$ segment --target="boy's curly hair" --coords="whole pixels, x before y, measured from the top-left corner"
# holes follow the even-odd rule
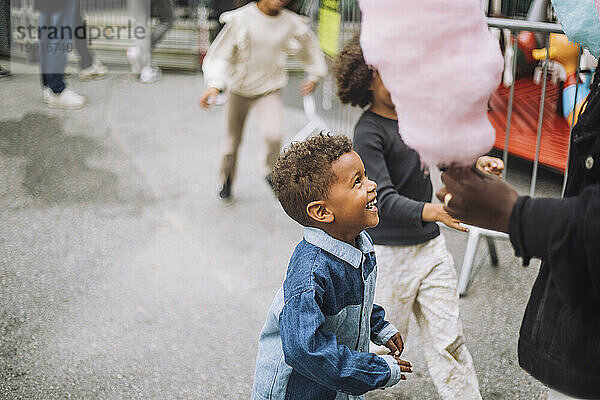
[[[337,84],[338,92],[338,96],[342,103],[363,108],[372,103],[373,97],[372,91],[369,89],[373,78],[373,71],[365,62],[359,40],[359,34],[350,39],[339,54],[334,68],[334,72]]]
[[[292,143],[280,156],[274,166],[271,177],[274,191],[285,212],[293,219],[304,226],[312,226],[313,222],[306,212],[306,207],[310,202],[327,199],[330,187],[336,178],[331,165],[344,154],[352,151],[352,142],[348,137],[341,135],[331,135],[321,133],[304,141]]]

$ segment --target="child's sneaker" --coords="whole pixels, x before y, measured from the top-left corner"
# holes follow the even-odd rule
[[[83,96],[78,94],[69,88],[65,88],[62,93],[58,94],[53,93],[50,88],[48,93],[44,92],[44,100],[48,105],[49,108],[57,109],[74,110],[80,109],[84,106],[86,102],[86,98]]]
[[[127,49],[127,58],[130,65],[131,73],[137,76],[140,75],[142,69],[140,56],[141,54],[141,50],[138,46],[134,46]]]
[[[227,201],[231,201],[231,179],[228,177],[223,183],[220,190],[218,194],[220,199],[227,202]]]
[[[140,76],[140,82],[143,83],[153,83],[157,81],[161,78],[161,72],[160,68],[147,66],[142,69]]]
[[[88,80],[94,79],[98,79],[104,77],[108,71],[107,67],[99,60],[94,60],[92,65],[79,71],[79,79],[83,81]]]

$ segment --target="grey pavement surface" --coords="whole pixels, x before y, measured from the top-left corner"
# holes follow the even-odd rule
[[[237,202],[225,207],[216,198],[218,158],[224,137],[223,107],[201,112],[196,103],[203,87],[200,75],[167,74],[155,85],[141,85],[121,70],[98,82],[71,82],[74,88],[88,97],[89,105],[81,111],[50,111],[42,104],[38,76],[20,73],[0,83],[0,363],[0,399],[249,399],[251,390],[258,336],[273,296],[281,284],[289,257],[303,230],[282,212],[262,175],[259,160],[263,145],[253,116],[249,121],[239,160],[239,174],[234,190]],[[477,368],[483,399],[545,399],[547,390],[519,368],[516,353],[519,324],[539,263],[523,268],[507,241],[498,240],[500,267],[491,267],[484,246],[480,246],[469,293],[460,303],[466,337]],[[405,358],[413,361],[416,373],[394,388],[369,394],[368,399],[438,399],[414,334],[408,337]],[[298,77],[292,77],[290,86],[284,90],[286,132],[290,138],[306,123],[297,94]],[[530,165],[510,160],[508,178],[525,193]],[[448,244],[459,269],[467,235],[444,229]],[[540,194],[558,195],[561,177],[543,171],[539,187]],[[411,322],[411,333],[417,333],[416,323]],[[439,177],[433,173],[434,184],[439,186]]]

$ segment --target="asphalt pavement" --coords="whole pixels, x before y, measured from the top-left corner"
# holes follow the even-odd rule
[[[88,82],[71,81],[73,87],[88,98],[89,104],[81,111],[48,110],[42,102],[38,76],[18,73],[0,83],[0,399],[249,399],[251,391],[258,336],[273,296],[281,284],[289,257],[302,234],[302,228],[284,214],[262,176],[260,159],[263,149],[255,117],[249,119],[239,159],[239,173],[233,189],[236,201],[225,207],[216,196],[219,156],[224,137],[224,107],[202,112],[196,103],[203,88],[201,75],[167,73],[157,84],[143,86],[124,71],[114,71],[104,80]],[[506,240],[497,240],[500,267],[491,267],[485,246],[480,246],[468,295],[461,299],[461,313],[468,345],[473,356],[484,399],[545,399],[547,390],[518,367],[516,348],[520,321],[539,263],[524,268]],[[368,394],[367,399],[438,399],[415,337],[409,335],[405,356],[415,364],[415,374],[393,388]],[[300,106],[297,75],[283,92],[286,135],[290,138],[307,122]],[[510,159],[508,179],[525,194],[531,165]],[[443,229],[458,269],[462,261],[467,235]],[[539,179],[539,194],[559,195],[561,180],[557,175],[544,171]],[[433,180],[438,187],[440,177],[433,171]],[[410,332],[418,332],[413,320]]]

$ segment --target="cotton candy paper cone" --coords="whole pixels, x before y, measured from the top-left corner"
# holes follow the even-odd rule
[[[478,0],[359,0],[362,13],[361,44],[366,62],[378,70],[386,87],[390,92],[398,114],[400,134],[407,145],[418,152],[423,162],[428,165],[472,164],[479,156],[489,151],[495,141],[495,133],[487,117],[487,106],[490,96],[500,83],[503,66],[503,61],[498,42],[489,32]]]

